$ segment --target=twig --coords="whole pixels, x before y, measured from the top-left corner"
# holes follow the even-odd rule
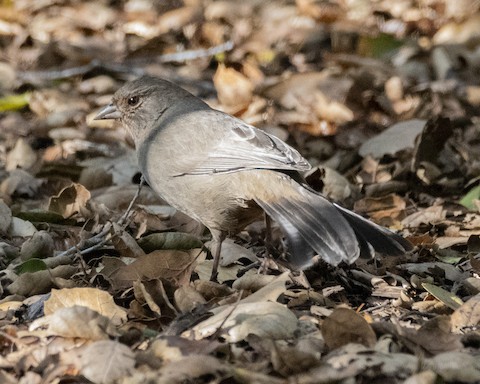
[[[120,219],[119,218],[118,223],[121,227],[124,224],[132,209],[134,205],[140,194],[141,190],[145,183],[145,179],[143,175],[142,174],[138,188],[127,209]]]
[[[162,63],[175,62],[180,62],[192,60],[200,58],[214,56],[220,53],[226,52],[232,50],[235,44],[231,41],[228,41],[224,43],[207,49],[187,50],[182,52],[178,52],[169,54],[165,54],[158,57],[157,61]]]
[[[145,69],[139,67],[139,65],[150,63],[154,60],[160,63],[181,62],[192,60],[200,58],[213,56],[233,49],[234,45],[233,41],[231,41],[206,49],[189,50],[167,54],[160,55],[153,58],[136,58],[127,60],[123,63],[106,63],[96,59],[91,60],[88,64],[59,70],[33,71],[28,71],[18,72],[18,77],[21,81],[26,82],[36,83],[44,81],[50,81],[69,78],[76,76],[84,75],[94,70],[102,70],[114,73],[132,73],[140,76],[146,73]]]
[[[97,234],[88,239],[82,241],[73,246],[57,255],[56,257],[72,256],[78,253],[85,255],[84,250],[94,247],[102,242],[110,231],[112,224],[109,222],[104,225],[102,230]]]
[[[111,240],[111,236],[108,236],[112,227],[112,222],[107,222],[99,233],[87,239],[82,241],[68,249],[56,256],[56,257],[73,256],[76,254],[84,255],[89,253],[102,247],[106,244]],[[122,216],[117,222],[120,226],[124,225],[134,205],[140,194],[142,187],[145,182],[143,175],[142,177],[139,186],[134,196],[130,202],[126,210]]]
[[[215,338],[219,337],[223,327],[226,323],[227,321],[233,313],[237,308],[242,298],[244,290],[243,289],[239,291],[237,300],[236,301],[232,307],[230,311],[224,318],[219,325],[215,331],[211,336],[211,339],[215,339]]]

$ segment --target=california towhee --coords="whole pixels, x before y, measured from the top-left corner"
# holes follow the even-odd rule
[[[308,170],[311,166],[297,151],[276,137],[266,133],[232,116],[209,107],[205,102],[178,86],[165,80],[145,76],[123,86],[114,94],[112,103],[99,112],[95,119],[119,119],[134,139],[140,169],[151,187],[172,206],[204,224],[212,234],[214,263],[212,278],[216,277],[222,242],[228,234],[236,233],[258,218],[262,211],[278,222],[289,240],[291,254],[288,259],[294,268],[304,269],[312,265],[315,253],[333,266],[343,261],[351,263],[361,255],[373,256],[375,250],[383,254],[400,255],[411,249],[412,245],[402,237],[336,204],[332,203],[306,185],[299,172]]]

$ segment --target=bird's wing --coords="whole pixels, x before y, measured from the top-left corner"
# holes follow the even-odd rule
[[[207,155],[185,174],[196,175],[226,173],[249,169],[270,169],[304,171],[309,170],[312,166],[297,151],[278,138],[228,115],[215,111],[217,120],[221,119],[221,129],[214,140],[215,144],[209,149]]]

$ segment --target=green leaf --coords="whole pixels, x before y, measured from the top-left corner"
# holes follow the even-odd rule
[[[462,253],[451,249],[441,249],[436,245],[434,245],[433,248],[435,252],[434,253],[435,258],[445,263],[454,265],[458,263],[464,259],[466,255]]]
[[[47,265],[46,264],[43,260],[37,258],[33,258],[26,261],[15,268],[15,272],[18,274],[37,272],[42,270],[46,270],[47,269]]]
[[[361,36],[358,45],[358,53],[363,56],[375,58],[385,58],[392,55],[401,47],[405,45],[405,41],[398,40],[394,36],[386,34],[380,34],[376,36]]]
[[[29,98],[30,94],[28,93],[17,95],[8,95],[0,99],[0,112],[13,111],[21,109],[25,107],[29,104]]]
[[[461,199],[459,203],[467,208],[471,210],[476,210],[475,200],[480,200],[480,185],[478,185],[469,190],[467,194]]]
[[[422,283],[422,287],[433,296],[440,301],[450,308],[455,310],[463,304],[463,301],[459,297],[452,293],[440,287],[427,283]]]
[[[152,251],[162,249],[177,250],[187,250],[196,248],[200,248],[204,245],[197,237],[190,234],[178,232],[167,232],[165,233],[155,233],[139,239],[138,243],[143,250],[147,253],[154,252]]]
[[[54,212],[37,209],[28,211],[24,211],[16,213],[15,216],[21,219],[35,223],[45,222],[50,223],[56,224],[71,225],[75,225],[76,221],[72,219],[65,219],[59,214]]]

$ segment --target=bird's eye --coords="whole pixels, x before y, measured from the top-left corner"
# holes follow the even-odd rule
[[[139,98],[138,96],[132,96],[127,99],[127,102],[129,106],[134,106],[138,104],[140,99]]]

